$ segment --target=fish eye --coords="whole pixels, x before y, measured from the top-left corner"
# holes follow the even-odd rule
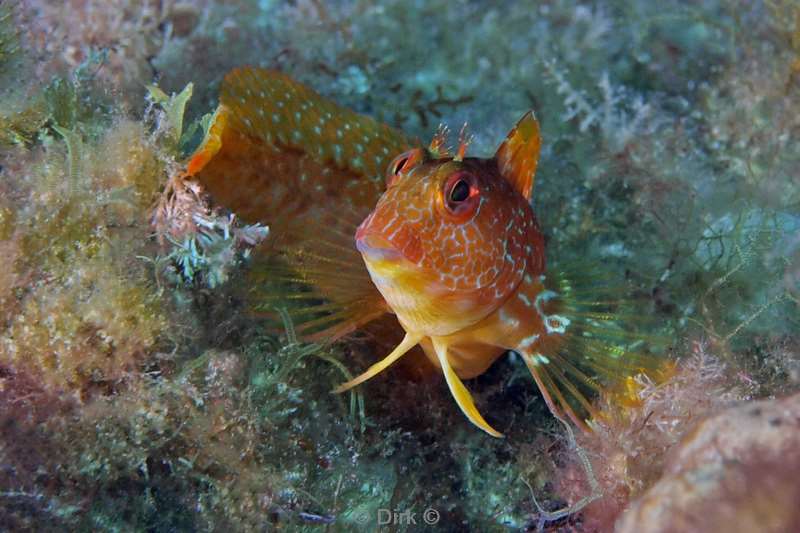
[[[478,197],[480,192],[477,185],[477,181],[473,175],[465,172],[459,172],[450,177],[446,182],[443,192],[445,206],[450,214],[460,216],[469,216],[476,210],[478,203]]]
[[[408,156],[402,155],[393,163],[393,169],[392,173],[396,175],[400,173],[408,161],[409,160]]]
[[[386,171],[386,181],[387,187],[391,187],[397,180],[401,174],[416,165],[422,158],[421,150],[417,149],[413,149],[399,155],[391,162]]]
[[[470,192],[470,187],[468,183],[463,179],[459,179],[451,189],[449,198],[450,202],[457,203],[462,202],[468,199]]]

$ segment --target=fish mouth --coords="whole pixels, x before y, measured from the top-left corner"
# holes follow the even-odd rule
[[[419,265],[424,256],[424,252],[420,236],[412,225],[400,221],[394,216],[389,217],[379,212],[373,212],[358,228],[355,235],[356,247],[362,254],[365,260],[372,261],[379,260],[396,262],[401,261],[415,265]]]
[[[363,234],[359,231],[356,236],[356,247],[361,254],[367,259],[371,261],[398,261],[404,259],[404,255],[391,244],[388,240],[381,236],[376,234]]]

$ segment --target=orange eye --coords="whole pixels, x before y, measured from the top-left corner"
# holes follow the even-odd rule
[[[476,210],[479,203],[479,198],[480,192],[477,185],[477,181],[473,175],[465,172],[460,172],[449,177],[445,184],[444,191],[444,204],[450,214],[454,215],[460,219],[465,219],[473,214]]]
[[[386,174],[386,182],[387,188],[390,187],[396,183],[397,179],[401,174],[419,163],[422,158],[422,151],[419,149],[412,149],[397,156],[391,163],[387,169]]]

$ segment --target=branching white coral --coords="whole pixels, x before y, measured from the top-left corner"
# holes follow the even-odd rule
[[[653,112],[652,104],[645,102],[643,97],[622,86],[612,86],[607,70],[603,72],[597,82],[597,87],[600,92],[600,100],[596,102],[585,92],[574,88],[553,61],[544,61],[545,72],[556,86],[557,93],[564,97],[563,101],[566,111],[562,118],[565,122],[577,120],[580,133],[585,133],[592,127],[597,127],[601,133],[605,142],[612,153],[619,153],[638,135],[652,133],[660,124]]]
[[[234,214],[224,215],[211,208],[202,186],[179,171],[179,166],[176,162],[181,142],[188,132],[184,130],[184,117],[186,106],[192,94],[191,82],[180,93],[169,96],[156,86],[148,87],[150,104],[146,113],[155,124],[151,142],[164,144],[162,157],[170,177],[152,215],[152,222],[162,246],[167,240],[173,247],[165,256],[156,258],[154,262],[159,270],[168,265],[184,281],[191,283],[201,278],[206,285],[213,288],[227,281],[230,270],[242,260],[247,259],[252,248],[265,239],[270,231],[262,224],[240,225]],[[197,121],[188,128],[189,134],[199,126]],[[207,121],[205,117],[199,123],[204,123],[207,128]]]

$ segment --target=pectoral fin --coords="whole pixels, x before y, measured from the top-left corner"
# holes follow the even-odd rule
[[[332,391],[335,393],[342,393],[356,386],[373,377],[387,368],[421,341],[421,336],[407,332],[402,342],[387,356],[384,359],[373,365],[365,372],[353,379],[339,386]]]
[[[442,341],[432,338],[435,351],[446,379],[450,391],[456,402],[462,411],[472,423],[489,434],[502,439],[503,435],[491,427],[484,419],[476,407],[470,393],[452,368],[447,358],[447,347]]]

